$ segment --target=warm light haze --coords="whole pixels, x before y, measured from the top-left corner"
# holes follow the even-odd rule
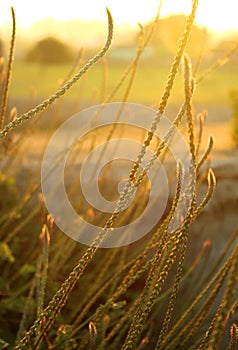
[[[141,1],[129,0],[89,0],[85,1],[79,0],[55,1],[44,0],[38,1],[20,0],[0,0],[0,23],[2,25],[10,21],[10,6],[14,7],[16,14],[18,25],[25,27],[29,27],[33,22],[46,18],[53,18],[59,20],[68,20],[72,19],[87,20],[106,20],[105,7],[109,8],[113,16],[115,24],[129,23],[134,26],[139,22],[143,23],[152,19],[155,15],[159,5],[159,1],[151,0]],[[226,2],[214,0],[201,0],[197,11],[196,20],[197,23],[215,31],[232,30],[238,29],[237,18],[237,2],[234,0],[226,0]],[[183,13],[189,13],[191,5],[191,0],[164,0],[162,5],[161,16],[165,16],[170,14]]]

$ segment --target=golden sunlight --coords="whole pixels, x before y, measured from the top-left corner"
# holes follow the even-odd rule
[[[53,18],[59,20],[79,19],[82,20],[106,20],[105,9],[107,5],[113,16],[115,24],[129,23],[134,26],[139,22],[143,23],[152,19],[156,14],[159,4],[159,0],[148,0],[144,1],[130,0],[132,1],[124,0],[89,0],[85,1],[75,0],[70,0],[60,2],[55,0],[50,1],[46,0],[37,1],[23,0],[0,0],[0,22],[4,23],[8,21],[10,16],[9,11],[10,6],[14,6],[19,26],[29,27],[35,21],[46,18]],[[196,18],[197,23],[215,31],[230,30],[234,30],[238,29],[237,18],[237,4],[235,0],[228,0],[224,3],[216,0],[200,0]],[[188,13],[191,6],[191,0],[164,0],[162,5],[161,16],[165,16],[170,14],[183,13]]]

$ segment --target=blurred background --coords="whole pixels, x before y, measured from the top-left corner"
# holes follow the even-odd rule
[[[105,59],[95,66],[67,96],[67,102],[88,104],[101,102],[115,86],[128,65],[135,56],[139,31],[138,22],[142,23],[147,33],[158,10],[159,2],[151,0],[146,2],[109,0],[105,1],[88,0],[87,2],[72,0],[65,2],[49,1],[33,2],[25,0],[20,1],[0,1],[0,54],[7,57],[11,32],[11,22],[10,5],[14,7],[16,13],[17,33],[17,44],[12,84],[10,95],[13,104],[18,104],[21,113],[27,106],[50,95],[66,78],[74,65],[82,66],[103,44],[107,33],[106,5],[110,9],[115,23],[115,33],[112,49]],[[224,6],[223,2],[210,1],[200,0],[197,14],[196,21],[187,51],[191,58],[198,77],[211,65],[220,58],[220,64],[227,63],[223,68],[218,70],[201,83],[197,92],[193,98],[198,110],[209,109],[209,121],[224,122],[229,120],[231,116],[232,101],[230,96],[237,87],[237,65],[238,55],[234,52],[231,63],[226,56],[238,43],[238,30],[236,18],[236,1],[228,0]],[[178,39],[184,27],[185,15],[190,12],[191,0],[182,0],[178,2],[167,0],[162,3],[160,20],[155,33],[144,53],[137,72],[136,81],[129,97],[129,101],[155,106],[159,101],[172,59],[176,51]],[[178,87],[172,97],[171,106],[181,101],[184,92],[178,80]],[[120,94],[114,97],[117,102],[121,98]]]

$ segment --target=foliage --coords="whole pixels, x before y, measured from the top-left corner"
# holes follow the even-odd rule
[[[6,177],[1,171],[0,173],[0,199],[1,197],[0,206],[1,214],[4,215],[9,212],[10,208],[11,209],[15,202],[19,201],[19,195],[18,190],[16,186],[15,179],[12,177]]]
[[[35,45],[28,53],[26,57],[26,60],[30,62],[34,62],[42,64],[59,64],[66,63],[71,61],[72,62],[74,56],[72,52],[72,51],[68,45],[53,37],[47,37],[42,39],[38,42]]]
[[[180,34],[184,28],[185,16],[181,14],[182,15],[172,15],[161,19],[158,24],[151,44],[156,50],[157,54],[165,54],[166,52],[172,54],[176,49]],[[194,23],[191,33],[191,39],[186,50],[192,58],[197,58],[200,53],[202,43],[205,44],[206,53],[208,49],[210,44],[210,38],[208,33],[204,32],[204,29],[195,24]],[[147,26],[149,27],[153,24],[149,24]]]
[[[95,213],[77,202],[77,207],[83,216],[99,222],[101,228],[93,246],[87,248],[70,239],[55,226],[52,217],[47,212],[40,189],[39,176],[28,176],[12,203],[10,199],[15,191],[15,185],[9,174],[17,178],[23,171],[23,158],[29,156],[30,150],[24,150],[22,146],[29,135],[37,130],[39,118],[43,116],[43,112],[64,95],[105,55],[111,45],[113,30],[112,18],[108,10],[108,36],[104,47],[76,73],[71,75],[53,95],[29,111],[19,116],[12,109],[10,115],[2,108],[2,125],[0,136],[3,146],[0,153],[2,182],[6,190],[3,199],[3,212],[0,219],[1,256],[0,263],[2,274],[0,281],[0,344],[1,348],[30,349],[149,349],[184,350],[229,348],[233,349],[237,340],[237,328],[234,315],[237,310],[237,281],[238,253],[237,230],[233,235],[217,262],[211,267],[207,263],[210,252],[210,242],[205,242],[195,260],[186,263],[186,253],[192,224],[211,200],[216,184],[215,174],[205,163],[211,152],[213,143],[212,137],[205,152],[201,154],[201,140],[203,129],[202,116],[199,123],[198,138],[195,131],[195,118],[192,102],[195,85],[190,59],[184,54],[193,23],[197,4],[194,0],[172,64],[168,76],[156,114],[148,132],[143,139],[143,146],[130,172],[128,181],[118,200],[118,207],[125,205],[131,183],[138,189],[139,201],[135,201],[134,206],[120,216],[118,210],[105,219],[104,213]],[[153,137],[161,116],[166,110],[181,63],[183,68],[184,98],[164,141],[159,140],[154,147],[154,154],[164,160],[168,157],[168,145],[173,135],[174,129],[185,123],[191,159],[187,190],[192,194],[192,201],[178,228],[171,226],[178,207],[186,202],[186,196],[179,201],[184,170],[179,161],[172,176],[175,180],[175,190],[166,214],[154,229],[145,239],[130,246],[110,249],[99,249],[100,244],[106,237],[108,230],[112,231],[116,224],[124,225],[133,220],[146,200],[144,182],[145,172],[138,172],[147,147],[153,147]],[[127,83],[121,101],[127,101],[134,81],[141,55],[153,33],[154,27],[148,32],[141,26],[138,46],[134,59],[108,97],[102,92],[103,102],[109,102],[118,90]],[[2,97],[2,106],[7,104],[12,65],[8,64]],[[208,186],[207,191],[200,203],[196,200],[200,182],[206,178]],[[103,136],[109,141],[115,130],[111,130],[103,135],[98,130],[89,140],[92,145]],[[77,193],[77,183],[70,182],[69,193]],[[105,180],[101,187],[112,189],[114,184]],[[83,154],[83,144],[77,143],[76,154]],[[12,39],[9,61],[13,60],[14,37]],[[147,165],[148,171],[156,158],[152,157]],[[34,169],[37,175],[40,164]],[[26,128],[18,128],[24,122]],[[159,20],[157,15],[155,25]]]

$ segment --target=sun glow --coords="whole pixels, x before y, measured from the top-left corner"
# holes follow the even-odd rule
[[[146,0],[142,1],[134,0],[129,1],[127,0],[89,0],[85,1],[79,0],[69,0],[65,1],[51,0],[32,1],[28,0],[0,0],[0,22],[5,23],[9,20],[10,14],[9,7],[13,6],[16,13],[18,24],[24,27],[28,27],[36,21],[46,18],[52,18],[60,20],[78,19],[83,20],[106,20],[105,7],[109,8],[113,16],[115,24],[128,23],[134,26],[139,22],[143,23],[153,18],[156,14],[159,5],[159,1],[151,0]],[[227,30],[238,30],[237,17],[237,2],[234,0],[226,0],[226,2],[214,0],[200,0],[196,17],[196,22],[210,29],[218,31]],[[161,16],[178,13],[189,13],[191,6],[191,0],[164,0],[162,5]]]

